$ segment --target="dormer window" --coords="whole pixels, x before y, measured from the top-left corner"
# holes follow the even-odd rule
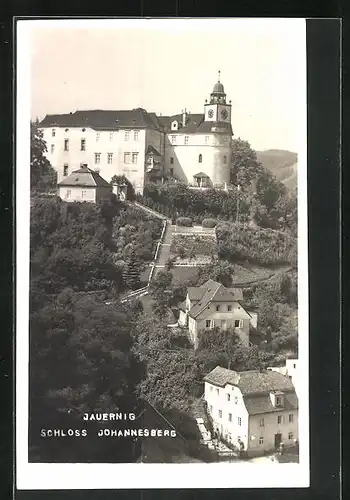
[[[171,124],[171,130],[178,130],[178,123],[177,121],[173,121]]]
[[[283,392],[279,391],[274,391],[270,393],[270,399],[273,406],[277,408],[282,408],[284,405],[284,396]]]

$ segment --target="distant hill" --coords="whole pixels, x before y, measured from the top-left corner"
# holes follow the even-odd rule
[[[257,158],[266,169],[270,170],[277,179],[282,182],[288,189],[293,190],[297,187],[297,154],[286,150],[276,150],[272,150],[257,151]]]

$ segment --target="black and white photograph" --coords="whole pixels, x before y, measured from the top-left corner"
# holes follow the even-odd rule
[[[25,489],[114,488],[197,488],[224,487],[304,487],[309,485],[308,292],[306,117],[306,19],[63,19],[17,20],[17,119],[16,142],[17,253],[16,382],[17,487]]]

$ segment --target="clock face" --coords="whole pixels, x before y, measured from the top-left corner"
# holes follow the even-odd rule
[[[208,117],[211,118],[214,116],[214,112],[213,109],[210,109],[208,112]]]
[[[228,115],[228,113],[226,109],[223,109],[221,112],[221,116],[223,119],[227,119]]]

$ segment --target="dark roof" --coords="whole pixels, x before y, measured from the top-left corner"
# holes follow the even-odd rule
[[[58,183],[59,186],[71,186],[94,187],[108,187],[112,189],[111,185],[104,179],[100,176],[98,172],[92,170],[85,166],[84,166],[79,169],[74,171],[68,176]]]
[[[202,177],[209,178],[209,176],[203,172],[200,172],[196,174],[192,177]]]
[[[192,318],[196,318],[208,305],[212,301],[216,302],[239,301],[243,298],[242,290],[235,288],[226,289],[222,284],[210,279],[200,287],[189,287],[188,290],[190,300],[197,301],[190,310],[189,313]]]
[[[160,125],[157,116],[153,113],[149,113],[141,107],[133,110],[78,110],[73,113],[63,114],[48,115],[39,123],[39,127],[90,127],[94,129],[98,129],[117,130],[121,128],[150,128],[157,129]]]
[[[244,396],[258,395],[267,394],[271,392],[286,391],[294,391],[294,386],[289,378],[275,371],[264,371],[254,370],[238,372],[218,366],[203,378],[206,381],[223,387],[228,383],[238,386]]]
[[[250,395],[243,397],[245,405],[249,414],[259,414],[272,412],[276,411],[287,410],[293,410],[298,408],[298,398],[294,390],[284,392],[284,402],[283,407],[277,407],[273,406],[270,398],[267,394],[259,396]]]
[[[146,154],[147,155],[152,153],[153,155],[158,156],[160,157],[161,155],[157,150],[156,148],[151,145],[149,145],[147,149]]]
[[[196,132],[201,133],[221,133],[233,135],[233,132],[231,123],[222,122],[204,121],[202,122],[198,128]]]
[[[187,113],[186,118],[186,123],[184,127],[182,125],[182,114],[175,115],[171,116],[162,116],[158,117],[158,119],[162,125],[165,131],[172,134],[176,134],[177,132],[182,133],[197,133],[199,125],[203,122],[204,118],[204,114],[191,114]],[[179,130],[171,130],[171,123],[176,120],[179,124]]]

